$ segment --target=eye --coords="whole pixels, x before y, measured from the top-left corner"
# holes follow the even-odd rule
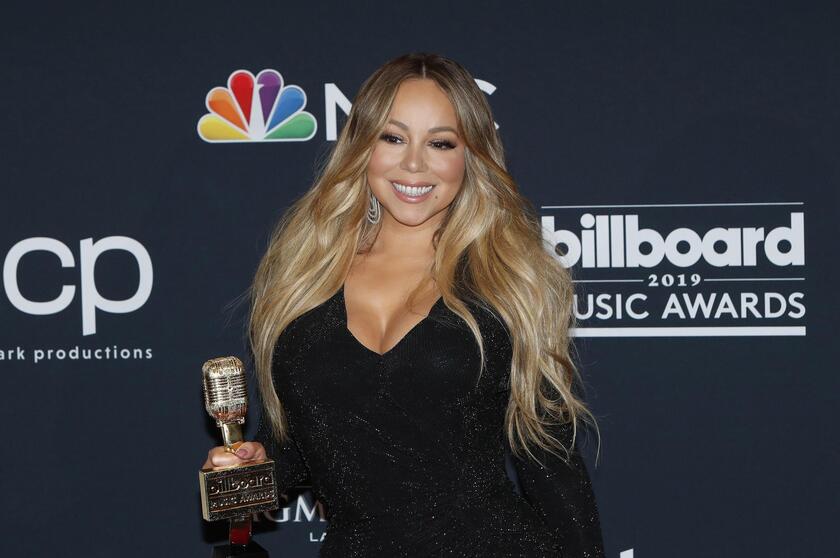
[[[430,142],[433,147],[440,150],[447,150],[455,148],[455,144],[449,140],[435,140]],[[385,132],[380,135],[380,139],[391,144],[399,144],[404,142],[403,138],[394,134]]]
[[[398,143],[402,141],[402,138],[393,134],[388,133],[384,133],[380,135],[380,139],[384,140],[385,142],[395,144],[393,143]]]
[[[430,143],[436,148],[444,150],[453,149],[455,146],[455,144],[448,140],[438,140]]]

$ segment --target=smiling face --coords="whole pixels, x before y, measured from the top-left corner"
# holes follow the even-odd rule
[[[392,219],[406,226],[420,225],[434,219],[440,221],[461,187],[465,168],[464,145],[458,133],[457,119],[454,108],[446,95],[432,79],[409,79],[402,82],[397,92],[386,124],[377,142],[367,167],[367,178],[374,195],[383,207],[383,219]]]

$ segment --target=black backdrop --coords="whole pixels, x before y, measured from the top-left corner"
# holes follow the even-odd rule
[[[421,3],[101,3],[5,5],[2,20],[2,215],[0,249],[4,270],[0,307],[3,393],[2,526],[4,554],[27,556],[204,556],[225,531],[201,521],[196,476],[207,450],[220,439],[201,406],[200,365],[209,357],[245,353],[243,334],[246,306],[236,302],[247,287],[274,223],[290,200],[305,190],[332,143],[329,119],[343,125],[342,95],[351,101],[362,81],[382,62],[407,51],[436,51],[462,62],[487,91],[514,176],[540,211],[547,235],[563,249],[582,247],[575,267],[583,326],[576,339],[591,406],[599,418],[603,442],[598,467],[588,452],[609,558],[823,556],[836,554],[838,400],[836,318],[840,54],[835,3],[662,3]],[[274,69],[303,90],[318,129],[308,141],[211,143],[196,133],[208,92],[238,70]],[[259,521],[259,541],[279,556],[315,556],[326,525],[306,493],[276,515]]]

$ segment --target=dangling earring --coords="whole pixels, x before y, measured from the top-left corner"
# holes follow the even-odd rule
[[[379,201],[373,194],[371,190],[369,193],[369,205],[367,213],[367,219],[371,224],[375,224],[379,222],[381,215],[381,207]]]

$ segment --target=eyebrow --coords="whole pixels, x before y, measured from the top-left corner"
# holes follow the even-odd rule
[[[434,127],[427,130],[431,133],[434,133],[444,131],[450,131],[457,134],[457,131],[451,127],[447,126],[440,126],[438,127]],[[391,118],[388,122],[393,124],[407,131],[409,126],[399,121],[392,119]]]

